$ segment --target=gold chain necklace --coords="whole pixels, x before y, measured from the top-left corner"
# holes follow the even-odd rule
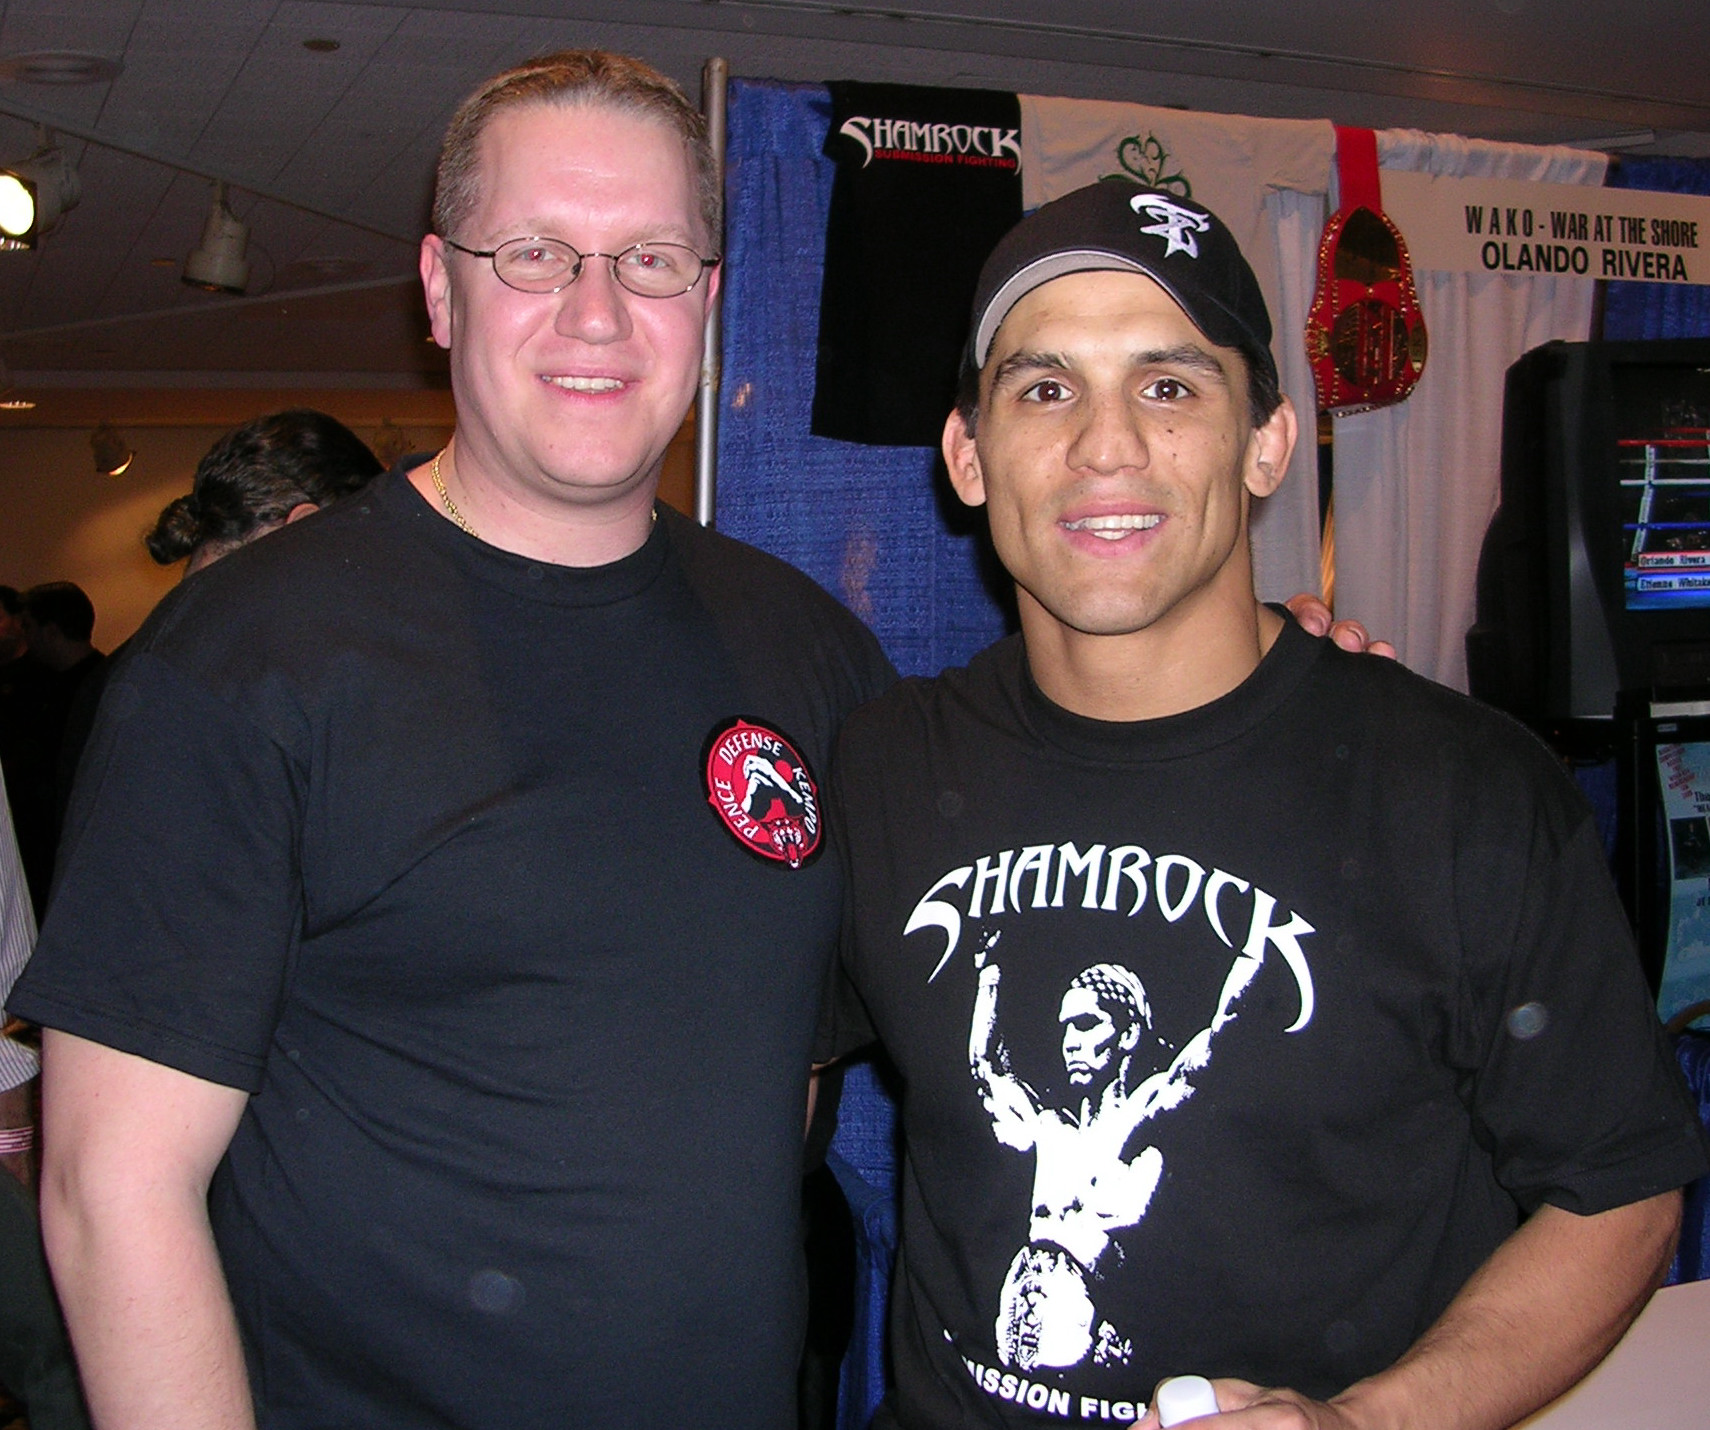
[[[434,457],[431,466],[431,477],[438,495],[447,514],[460,529],[477,540],[481,539],[478,533],[460,511],[450,496],[440,470],[440,462],[445,449],[442,448]]]
[[[440,470],[440,461],[446,449],[442,448],[433,458],[430,469],[431,478],[446,513],[461,530],[478,540],[483,539],[460,511],[449,494]],[[657,505],[650,510],[650,524],[656,524],[658,519]]]

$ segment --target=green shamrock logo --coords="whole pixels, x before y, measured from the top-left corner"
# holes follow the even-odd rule
[[[1192,185],[1182,172],[1166,172],[1171,163],[1167,150],[1155,135],[1148,133],[1144,140],[1135,135],[1125,138],[1117,145],[1117,157],[1123,171],[1149,188],[1171,191],[1183,198],[1192,198]],[[1114,174],[1102,177],[1119,177]]]

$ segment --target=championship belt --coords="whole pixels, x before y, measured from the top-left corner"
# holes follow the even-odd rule
[[[1319,250],[1316,291],[1306,324],[1306,346],[1315,381],[1319,410],[1346,415],[1404,401],[1417,382],[1426,360],[1427,339],[1405,240],[1382,210],[1375,130],[1336,127],[1341,207],[1326,225]]]

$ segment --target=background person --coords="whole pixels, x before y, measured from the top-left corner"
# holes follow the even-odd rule
[[[28,654],[28,643],[23,630],[21,591],[9,585],[0,585],[0,679],[8,676],[14,663]]]
[[[293,409],[252,419],[216,441],[197,466],[191,492],[168,503],[145,542],[152,557],[162,566],[188,559],[186,575],[192,574],[241,546],[359,490],[384,470],[380,462],[356,434],[332,417],[311,409]]]
[[[35,926],[6,801],[0,797],[0,1385],[22,1402],[32,1430],[86,1430],[89,1423],[73,1360],[43,1256],[36,1207],[38,1054],[20,1024],[9,1019],[4,1006],[34,944]]]
[[[22,623],[30,654],[71,688],[104,658],[91,644],[95,619],[94,606],[82,588],[70,581],[55,581],[32,586],[22,595]]]
[[[329,415],[310,409],[293,409],[253,419],[218,439],[197,465],[191,492],[168,503],[144,542],[153,558],[163,566],[186,560],[186,577],[247,544],[358,491],[384,470],[380,462],[356,434]],[[78,766],[113,664],[125,650],[125,642],[80,684],[67,715],[57,761],[57,815],[62,826]]]
[[[29,889],[37,911],[45,911],[54,868],[61,816],[56,798],[57,776],[74,705],[86,683],[98,679],[107,658],[91,644],[96,612],[87,594],[72,581],[55,581],[31,587],[21,596],[21,620],[28,651],[25,661],[36,669],[15,715],[20,729],[7,768],[17,833]]]
[[[48,762],[48,717],[55,675],[43,662],[31,658],[25,629],[23,595],[16,587],[0,586],[0,770],[21,843],[51,846],[51,767]],[[51,852],[45,855],[51,870]]]

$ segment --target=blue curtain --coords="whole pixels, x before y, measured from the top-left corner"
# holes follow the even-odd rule
[[[719,529],[789,560],[835,594],[871,627],[902,674],[929,674],[962,663],[1004,632],[1007,622],[980,525],[954,502],[933,449],[868,447],[810,435],[826,225],[836,166],[821,154],[830,119],[830,96],[823,86],[735,80],[728,90],[724,360],[718,445],[717,522]],[[845,1430],[865,1430],[886,1387],[883,1328],[895,1239],[895,1107],[874,1066],[858,1062],[845,1077],[838,1130],[828,1159],[852,1207],[858,1250],[856,1326],[841,1372],[838,1423]]]
[[[812,576],[869,624],[903,674],[932,674],[966,659],[1004,632],[1005,617],[988,581],[984,539],[947,489],[936,452],[929,449],[867,447],[810,435],[825,227],[835,166],[820,153],[830,121],[829,95],[823,86],[737,80],[729,84],[724,362],[718,447],[717,524],[720,530],[779,555]]]
[[[1671,338],[1710,337],[1710,286],[1631,282],[1609,282],[1606,292],[1603,333],[1608,340],[1641,340]],[[1609,187],[1710,195],[1710,159],[1630,157],[1611,167]]]

